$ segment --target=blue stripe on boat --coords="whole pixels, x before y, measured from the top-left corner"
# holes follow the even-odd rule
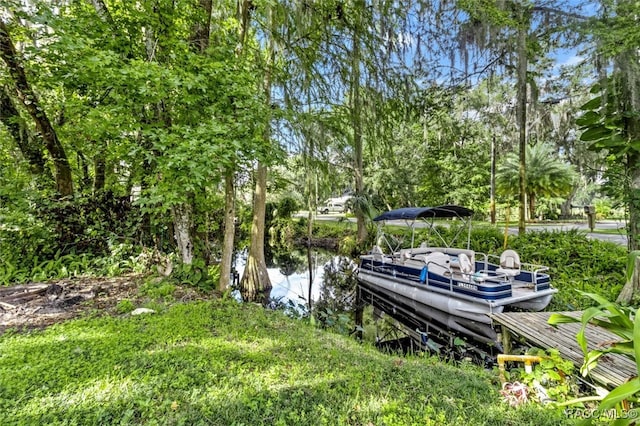
[[[440,275],[430,272],[425,268],[419,269],[398,265],[394,265],[371,259],[362,259],[361,267],[368,266],[371,270],[412,281],[424,284],[428,272],[428,286],[432,286],[446,290],[453,290],[453,292],[480,298],[486,300],[497,300],[510,297],[512,296],[511,285],[508,283],[492,285],[486,283],[477,283],[455,280],[451,282],[446,278]]]

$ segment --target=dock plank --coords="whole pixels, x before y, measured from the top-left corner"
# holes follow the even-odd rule
[[[547,322],[552,312],[505,312],[491,315],[494,322],[505,327],[512,333],[543,349],[556,348],[564,358],[572,361],[577,368],[582,366],[584,359],[583,353],[576,340],[576,336],[581,328],[581,323],[560,324],[556,326],[552,326]],[[600,359],[596,368],[592,370],[589,376],[600,385],[609,388],[619,386],[637,375],[636,365],[632,360],[624,356],[615,354],[607,354]],[[590,324],[584,329],[589,351],[604,346],[611,342],[621,340],[618,336],[598,326]],[[582,312],[560,312],[580,319]]]

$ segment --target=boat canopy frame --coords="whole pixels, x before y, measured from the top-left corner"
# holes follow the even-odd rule
[[[415,229],[416,221],[420,219],[427,223],[429,230],[429,236],[433,233],[449,248],[453,245],[458,238],[464,226],[460,227],[451,240],[447,242],[442,235],[434,226],[436,219],[460,219],[467,228],[467,249],[470,249],[471,227],[471,218],[474,212],[469,208],[457,205],[444,205],[433,207],[406,207],[388,211],[381,214],[373,219],[374,222],[380,222],[384,223],[390,220],[404,220],[408,227],[410,227],[412,232],[411,241],[411,248],[414,248]],[[381,227],[379,224],[378,229],[378,239],[384,235],[381,231]],[[396,251],[398,247],[394,248],[387,242],[387,244],[392,251]]]

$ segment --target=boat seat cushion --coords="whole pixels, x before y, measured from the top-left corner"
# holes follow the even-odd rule
[[[437,247],[417,247],[419,248],[408,249],[404,249],[400,250],[400,254],[403,259],[408,259],[412,257],[418,255],[426,255],[437,252],[446,254],[457,257],[462,253],[466,255],[469,259],[475,270],[475,252],[471,250],[457,248]],[[450,266],[457,268],[457,262],[453,262]]]
[[[518,253],[513,250],[505,250],[500,257],[500,267],[506,269],[520,269],[521,265],[520,259]]]
[[[505,274],[507,277],[512,278],[520,274],[521,264],[520,259],[518,253],[513,250],[505,250],[500,257],[500,267],[496,269],[497,273]]]
[[[444,253],[440,252],[433,252],[428,254],[420,254],[413,257],[414,259],[421,260],[427,267],[430,272],[433,272],[438,274],[443,275],[447,272],[450,272],[450,256]]]
[[[475,268],[474,268],[472,263],[469,257],[465,253],[462,253],[458,254],[458,263],[460,271],[463,274],[468,274],[473,273]]]

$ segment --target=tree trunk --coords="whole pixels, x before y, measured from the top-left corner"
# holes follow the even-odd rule
[[[572,213],[571,209],[573,197],[574,197],[576,192],[576,188],[574,187],[571,194],[568,199],[563,202],[560,206],[561,214],[560,212],[560,217],[561,219],[565,219],[570,218]]]
[[[493,136],[491,142],[491,151],[490,180],[490,220],[492,225],[495,225],[496,221],[496,184],[495,180],[496,170],[496,143],[495,136]]]
[[[44,145],[41,139],[37,137],[32,137],[27,130],[26,125],[13,101],[4,87],[0,87],[0,122],[4,124],[18,147],[23,156],[28,162],[30,170],[33,175],[47,178],[47,180],[52,179],[49,169],[46,168],[46,161],[43,154]]]
[[[98,193],[104,189],[106,178],[106,170],[105,147],[101,147],[98,153],[94,157],[94,172],[93,191],[94,195]]]
[[[230,285],[234,245],[235,231],[235,199],[234,174],[232,170],[227,170],[225,177],[225,192],[224,225],[224,234],[223,249],[220,270],[220,279],[218,287],[219,291],[223,293],[229,289]]]
[[[518,31],[517,60],[517,119],[519,130],[519,221],[518,226],[519,234],[524,234],[526,231],[526,152],[527,139],[526,135],[527,115],[527,40],[528,22],[527,13],[524,9],[524,5],[522,7]]]
[[[636,256],[634,262],[634,269],[631,278],[626,282],[617,299],[616,302],[624,305],[628,305],[631,301],[633,297],[634,293],[638,293],[640,290],[640,256]]]
[[[256,173],[256,180],[253,207],[253,214],[251,232],[251,239],[249,253],[243,276],[240,282],[240,290],[242,297],[245,302],[255,302],[267,304],[272,286],[268,274],[264,253],[264,243],[266,200],[267,168],[263,164],[259,164]]]
[[[251,239],[249,253],[243,276],[240,282],[240,292],[245,302],[251,302],[268,303],[272,287],[267,270],[264,252],[265,219],[266,205],[267,175],[267,166],[260,161],[257,166],[255,188],[253,203],[253,214],[251,232]],[[273,36],[269,33],[267,43],[267,60],[265,66],[265,73],[263,81],[263,85],[267,115],[264,125],[263,138],[265,145],[269,145],[271,141],[271,113],[272,68],[275,54]],[[269,5],[268,16],[268,30],[273,29],[273,11]]]
[[[307,234],[307,259],[309,275],[308,296],[308,307],[310,313],[312,309],[312,297],[313,275],[313,268],[312,247],[313,225],[313,213],[310,198],[309,199],[309,209],[308,213]]]
[[[225,173],[225,205],[224,228],[224,237],[220,273],[220,279],[218,287],[219,291],[223,293],[227,291],[231,284],[231,274],[233,267],[235,236],[235,202],[236,198],[234,180],[234,170],[230,166]],[[237,30],[238,43],[235,50],[236,58],[243,54],[245,35],[248,30],[249,20],[249,5],[247,1],[238,2],[238,20],[240,23]],[[211,0],[200,0],[202,6],[208,3],[209,13],[208,31],[210,32],[212,4]],[[239,114],[235,110],[233,114]]]
[[[536,197],[534,193],[529,193],[527,196],[529,207],[529,218],[533,221],[535,221],[536,217]]]
[[[92,189],[92,181],[90,177],[89,170],[89,165],[85,156],[82,151],[78,150],[76,152],[76,156],[77,170],[82,173],[78,181],[78,191],[81,193],[85,193]]]
[[[182,263],[187,264],[192,264],[194,256],[194,246],[191,238],[193,226],[192,209],[191,205],[187,202],[176,205],[171,208],[172,217],[174,225],[174,237],[176,241],[178,250]]]
[[[362,108],[360,96],[360,54],[359,25],[355,23],[353,33],[353,46],[351,70],[352,79],[351,80],[351,119],[353,130],[354,158],[354,181],[357,201],[355,211],[357,223],[357,242],[360,244],[367,240],[367,232],[364,213],[363,209],[357,206],[362,206],[364,193],[363,172],[363,146],[361,116],[362,112]],[[364,7],[360,2],[358,2],[360,6]]]
[[[239,54],[244,50],[244,46],[247,32],[248,32],[250,15],[252,3],[251,0],[237,0],[237,12],[236,17],[240,23],[238,35],[239,40],[236,53]]]
[[[628,247],[630,251],[640,250],[640,154],[636,152],[632,154],[628,154],[629,182],[628,194],[629,218]]]
[[[44,110],[40,105],[39,100],[29,84],[23,67],[19,60],[17,52],[9,34],[8,28],[2,19],[0,19],[0,55],[6,64],[15,85],[15,89],[18,97],[35,122],[37,129],[54,164],[56,185],[58,193],[63,197],[73,195],[73,185],[71,169],[64,149],[51,123]]]
[[[192,47],[196,52],[203,53],[205,52],[209,45],[210,30],[211,24],[212,0],[199,0],[200,9],[204,12],[201,19],[196,19],[196,23],[194,25],[191,41]]]
[[[96,12],[103,22],[109,23],[111,27],[115,27],[115,24],[111,15],[103,0],[90,0],[90,2]]]

